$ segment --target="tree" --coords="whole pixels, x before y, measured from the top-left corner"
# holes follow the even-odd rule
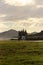
[[[27,37],[27,31],[23,29],[22,31],[19,31],[19,38],[18,39],[20,40],[24,38],[25,40]]]

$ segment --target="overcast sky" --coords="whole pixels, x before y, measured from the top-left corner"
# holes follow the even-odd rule
[[[11,29],[20,30],[25,29],[29,32],[38,32],[42,30],[43,30],[43,0],[0,0],[0,32],[1,32]]]

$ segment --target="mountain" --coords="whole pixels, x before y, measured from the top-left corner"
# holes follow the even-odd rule
[[[28,40],[43,40],[43,31],[41,31],[41,32],[33,34],[28,35]]]
[[[43,31],[40,32],[35,34],[32,35],[35,36],[43,36]]]
[[[5,40],[14,39],[18,39],[18,31],[11,29],[10,30],[0,33],[0,40]],[[43,40],[43,31],[42,31],[38,33],[35,32],[27,35],[27,39],[30,40]]]
[[[12,29],[1,33],[0,34],[0,40],[6,40],[14,38],[18,38],[18,31]]]

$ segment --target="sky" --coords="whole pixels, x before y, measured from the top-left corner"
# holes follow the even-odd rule
[[[3,32],[10,29],[18,30],[16,31],[24,29],[25,30],[26,28],[27,32],[31,33],[32,32],[41,32],[39,31],[43,30],[43,0],[0,0],[0,32]]]

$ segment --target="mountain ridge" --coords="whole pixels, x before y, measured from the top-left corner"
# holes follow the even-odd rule
[[[0,33],[0,40],[3,39],[1,40],[7,39],[5,40],[9,39],[14,38],[12,37],[17,38],[18,36],[18,31],[11,29],[10,30]]]

